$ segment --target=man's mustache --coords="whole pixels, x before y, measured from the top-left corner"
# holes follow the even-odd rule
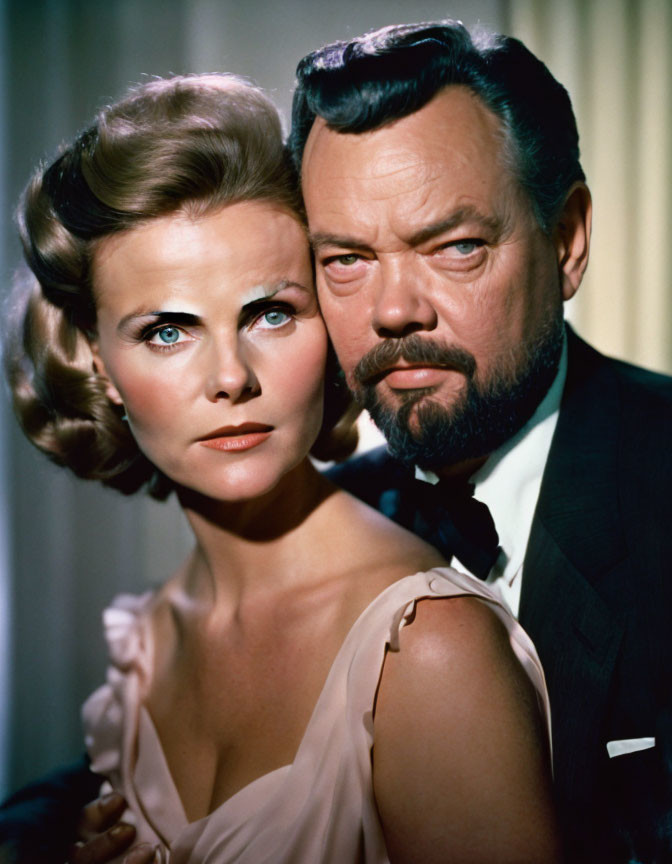
[[[468,351],[458,346],[449,344],[443,341],[413,334],[409,336],[397,339],[389,339],[375,346],[361,358],[353,372],[353,378],[358,384],[371,386],[376,384],[378,379],[401,359],[410,364],[439,366],[449,368],[462,373],[469,378],[473,377],[476,369],[476,358]]]

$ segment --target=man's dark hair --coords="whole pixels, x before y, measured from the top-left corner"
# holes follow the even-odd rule
[[[299,168],[306,140],[316,117],[322,117],[330,129],[346,134],[370,131],[419,110],[447,85],[464,85],[470,88],[501,121],[519,180],[530,197],[537,218],[544,231],[549,234],[573,182],[586,179],[579,161],[578,134],[569,96],[544,65],[520,41],[503,35],[485,34],[473,38],[461,22],[447,21],[386,27],[347,42],[336,42],[307,55],[297,66],[298,85],[294,97],[290,149]]]

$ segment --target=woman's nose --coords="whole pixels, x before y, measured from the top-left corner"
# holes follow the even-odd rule
[[[209,359],[209,366],[206,385],[208,400],[215,402],[223,399],[238,402],[249,398],[260,393],[260,386],[251,364],[245,354],[244,349],[237,345],[224,347],[213,347],[212,355]]]

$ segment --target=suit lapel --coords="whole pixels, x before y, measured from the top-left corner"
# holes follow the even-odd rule
[[[609,686],[624,628],[600,597],[599,584],[627,554],[618,509],[618,468],[619,400],[617,384],[603,358],[569,331],[569,360],[567,381],[558,423],[548,459],[525,558],[520,619],[536,645],[546,673],[553,713],[557,780],[576,794],[588,767],[573,759],[573,754],[597,754],[601,742],[586,740],[600,730]]]
[[[596,775],[586,762],[587,758],[605,758],[604,743],[601,739],[602,719],[610,683],[624,630],[587,580],[564,555],[552,536],[540,521],[535,521],[525,562],[526,592],[520,615],[521,622],[535,643],[544,668],[551,701],[555,772],[558,785],[565,792],[570,791],[576,799],[591,800],[591,790],[586,788],[585,777]]]

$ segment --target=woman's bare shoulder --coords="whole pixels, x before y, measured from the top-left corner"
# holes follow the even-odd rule
[[[500,685],[507,680],[517,688],[528,689],[527,678],[514,655],[506,627],[487,602],[475,596],[440,597],[417,600],[413,614],[401,631],[399,652],[388,657],[384,677],[397,692],[415,692],[427,711],[436,712],[448,723],[456,705],[454,696],[457,691],[460,695],[459,718],[464,718],[466,710],[480,711]]]
[[[375,794],[392,861],[443,861],[448,849],[460,860],[478,862],[506,860],[557,861],[557,839],[552,804],[548,747],[534,689],[511,649],[507,629],[487,603],[475,597],[419,599],[413,617],[401,631],[398,652],[387,654],[375,707],[373,760]]]

